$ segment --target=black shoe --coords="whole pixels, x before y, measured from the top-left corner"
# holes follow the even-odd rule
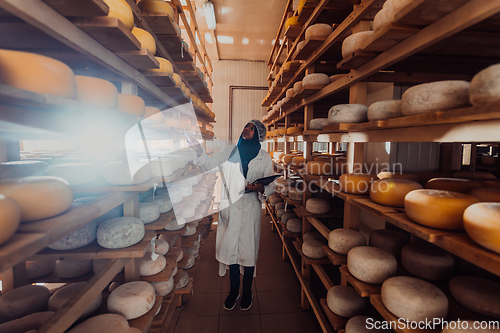
[[[234,309],[236,302],[239,298],[240,297],[239,293],[235,294],[236,293],[230,293],[227,297],[224,303],[224,309],[229,311]]]
[[[251,308],[252,304],[252,300],[253,296],[251,291],[247,292],[243,292],[242,299],[240,305],[240,309],[243,311],[249,310]]]

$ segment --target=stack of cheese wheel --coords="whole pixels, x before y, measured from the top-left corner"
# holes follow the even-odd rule
[[[174,284],[174,276],[171,276],[167,281],[163,281],[151,282],[151,284],[154,288],[157,295],[163,297],[167,295],[172,291]]]
[[[305,38],[306,40],[312,38],[316,40],[323,40],[327,38],[333,31],[333,27],[331,25],[322,23],[318,23],[310,26],[306,29],[305,34]]]
[[[420,189],[412,191],[407,194],[405,198],[405,211],[409,218],[418,223],[433,228],[449,230],[461,230],[464,228],[463,223],[463,214],[465,209],[469,206],[479,201],[475,198],[465,194],[449,191]]]
[[[96,329],[98,328],[100,332],[106,332],[113,333],[117,332],[124,333],[138,333],[142,331],[134,327],[130,327],[127,319],[120,315],[116,314],[107,313],[96,316],[90,318],[69,330],[68,333],[80,333],[97,332]]]
[[[372,40],[374,33],[373,31],[363,31],[361,32],[355,33],[345,38],[342,44],[342,50],[341,50],[343,58],[347,58],[357,51],[362,49]]]
[[[395,258],[399,259],[401,256],[401,252],[404,246],[409,243],[409,238],[403,234],[395,230],[381,229],[372,231],[369,238],[369,245],[375,247],[381,248],[392,254]]]
[[[372,182],[376,180],[376,176],[367,174],[342,174],[339,179],[339,183],[342,191],[347,193],[354,194],[367,194],[369,193]]]
[[[421,84],[410,88],[403,93],[401,100],[401,108],[403,115],[408,116],[412,115],[442,111],[470,106],[469,99],[469,89],[470,83],[466,81],[457,81],[443,81]]]
[[[449,284],[449,288],[452,295],[462,306],[477,313],[491,317],[500,318],[500,283],[481,277],[466,275],[460,275],[462,276],[457,276],[450,280]]]
[[[474,242],[487,249],[500,254],[500,245],[498,241],[500,234],[500,226],[498,222],[500,215],[500,203],[486,202],[476,203],[466,208],[463,215],[464,225],[466,232]]]
[[[155,302],[155,289],[150,283],[143,281],[132,281],[124,284],[115,289],[108,297],[107,306],[109,312],[119,314],[126,318],[128,320],[138,318],[151,310]]]
[[[310,258],[316,259],[320,259],[324,257],[325,255],[324,251],[323,250],[324,243],[320,241],[314,240],[311,240],[303,242],[302,247],[302,251],[304,255]]]
[[[418,183],[413,181],[401,179],[395,179],[389,178],[387,179],[383,179],[373,182],[370,188],[370,198],[375,202],[384,205],[389,206],[400,207],[404,207],[404,199],[407,193],[417,189],[422,189],[422,186]]]
[[[475,189],[481,187],[481,184],[479,182],[467,179],[453,178],[433,178],[426,183],[425,189],[433,189],[449,191],[457,192],[466,194]]]
[[[126,0],[103,0],[109,8],[108,17],[116,18],[122,22],[129,30],[132,30],[134,26],[134,15],[130,6]]]
[[[305,207],[308,212],[315,214],[325,214],[329,212],[330,208],[329,202],[327,200],[319,198],[309,198],[306,203],[306,207]]]
[[[297,215],[292,211],[288,210],[288,211],[284,213],[281,217],[281,223],[284,225],[286,225],[289,220],[292,219],[297,218]]]
[[[401,108],[401,100],[388,100],[386,101],[379,101],[372,104],[368,107],[367,113],[367,117],[369,121],[382,121],[394,118],[402,117],[403,115]]]
[[[381,284],[389,278],[396,275],[397,265],[397,260],[391,253],[379,248],[368,246],[358,246],[350,250],[347,255],[347,265],[350,273],[359,280],[371,284]]]
[[[435,318],[445,318],[448,313],[448,300],[445,294],[438,288],[430,283],[416,278],[404,276],[397,276],[388,279],[382,284],[381,293],[382,301],[385,307],[397,317],[412,321],[431,321]]]
[[[446,251],[432,244],[422,242],[405,245],[402,250],[401,255],[402,266],[409,272],[415,276],[426,280],[435,281],[440,281],[449,279],[453,275],[454,267],[454,257]]]
[[[315,175],[328,175],[332,174],[332,171],[333,167],[331,159],[325,159],[327,160],[308,161],[306,165],[306,171],[308,174]]]
[[[142,48],[146,48],[152,55],[156,55],[156,45],[154,37],[147,31],[143,29],[136,27],[134,27],[131,32],[138,39],[140,43]]]
[[[312,73],[314,74],[310,74],[306,75],[302,81],[302,84],[304,88],[318,87],[318,88],[323,87],[329,84],[330,83],[328,75],[321,73]]]
[[[330,310],[337,315],[343,317],[350,318],[361,314],[364,312],[366,305],[366,301],[358,293],[354,288],[347,286],[338,285],[329,289],[327,295],[327,304]]]
[[[328,238],[328,246],[335,252],[343,255],[347,255],[350,250],[356,247],[362,246],[366,246],[367,242],[365,237],[359,232],[355,230],[350,229],[338,228],[340,229],[335,229],[330,232]]]
[[[332,106],[329,110],[328,119],[330,123],[358,123],[367,121],[367,107],[362,104],[340,104]]]
[[[145,110],[145,102],[141,97],[133,95],[119,93],[117,99],[116,109],[121,112],[129,114],[140,117],[144,116]]]
[[[69,284],[58,290],[50,297],[48,304],[48,311],[57,311],[63,307],[65,303],[74,297],[86,284],[86,282],[80,282],[78,283]],[[99,294],[83,312],[80,316],[79,319],[85,318],[97,310],[101,304],[102,300],[102,293]]]
[[[77,75],[75,76],[77,91],[77,100],[96,106],[101,107],[114,109],[117,103],[118,93],[116,86],[110,82],[106,80],[98,78]]]
[[[492,105],[498,105],[500,102],[500,94],[498,93],[500,85],[500,81],[498,77],[498,74],[500,70],[500,65],[496,64],[488,67],[479,72],[472,78],[471,83],[469,90],[469,96],[471,104],[475,106]]]
[[[0,62],[2,65],[2,70],[0,73],[0,83],[19,89],[26,90],[34,93],[54,95],[69,98],[76,98],[76,81],[73,71],[65,64],[57,60],[44,56],[31,53],[7,50],[0,49]],[[30,70],[26,70],[28,65]]]
[[[34,177],[17,178],[6,180],[0,182],[0,194],[4,195],[15,202],[20,209],[21,217],[21,222],[27,222],[52,217],[64,212],[72,206],[73,195],[68,183],[61,178],[44,176]],[[13,203],[5,201],[4,205],[6,209],[5,219],[7,232],[14,227],[13,225],[17,219]],[[7,225],[10,225],[10,229]]]

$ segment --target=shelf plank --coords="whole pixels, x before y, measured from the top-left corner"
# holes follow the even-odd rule
[[[347,256],[339,254],[333,251],[326,245],[324,246],[323,247],[323,251],[324,251],[326,255],[330,260],[333,265],[338,266],[346,265],[347,263]]]
[[[147,313],[142,316],[135,319],[129,320],[129,326],[132,327],[139,329],[141,332],[146,333],[148,332],[151,325],[157,313],[162,305],[162,297],[156,295],[155,300],[155,302],[152,309]]]
[[[323,132],[348,132],[354,124],[350,123],[339,123],[337,124],[330,124],[323,127]]]
[[[317,231],[321,233],[327,240],[330,233],[332,231],[326,227],[323,223],[316,218],[314,217],[307,217],[308,222],[312,224],[311,225],[315,227]]]
[[[109,50],[117,52],[130,51],[141,51],[141,45],[139,41],[123,23],[119,19],[105,16],[107,17],[77,18],[72,19],[72,22],[79,28]]]
[[[337,69],[350,70],[355,69],[367,63],[375,58],[379,54],[375,52],[360,50],[358,50],[341,60],[337,65]]]
[[[371,213],[378,216],[382,217],[386,214],[391,213],[400,213],[405,208],[401,208],[385,206],[378,204],[372,201],[371,199],[367,198],[358,198],[360,199],[355,199],[351,201],[353,205],[362,208],[362,209]]]
[[[420,29],[416,27],[404,25],[396,23],[391,23],[381,28],[374,36],[372,40],[364,48],[363,46],[363,51],[374,52],[384,52],[386,51],[403,40],[418,32]]]
[[[457,232],[435,229],[427,227],[420,225],[413,221],[404,213],[388,213],[384,215],[386,222],[390,223],[421,238],[427,241],[432,243],[442,239],[445,236],[457,235],[459,233]]]
[[[159,87],[175,87],[175,81],[174,81],[169,73],[165,72],[148,71],[147,69],[144,69],[140,72],[153,83]]]
[[[49,245],[48,237],[43,233],[27,233],[23,234],[15,233],[10,239],[0,246],[0,273],[24,261],[28,258]]]
[[[302,251],[302,241],[293,241],[293,244],[305,263],[305,264],[310,265],[314,264],[319,265],[326,264],[330,264],[330,260],[328,258],[316,259],[310,258],[304,255]]]
[[[146,12],[142,11],[142,16],[146,21],[152,30],[156,35],[172,35],[176,36],[178,35],[176,30],[171,19],[168,15],[159,15],[159,13],[150,12]]]
[[[349,271],[346,265],[342,265],[339,270],[342,275],[346,277],[347,281],[353,286],[355,290],[359,293],[361,297],[369,297],[372,295],[379,295],[381,292],[381,285],[376,285],[365,283],[359,280],[353,276]]]
[[[133,67],[137,69],[144,69],[159,68],[160,66],[158,61],[152,53],[147,49],[143,47],[138,51],[134,50],[132,51],[116,52],[116,55],[128,63]]]
[[[42,0],[62,15],[70,17],[83,17],[106,16],[109,12],[109,8],[103,0],[76,0],[71,1],[63,0]]]
[[[363,131],[372,130],[383,129],[387,127],[387,121],[383,120],[384,121],[373,121],[369,122],[352,124],[351,128],[350,126],[350,131]]]
[[[186,294],[190,294],[192,293],[193,285],[193,277],[189,277],[189,280],[187,285],[182,288],[178,289],[176,289],[175,294],[179,295]]]
[[[335,286],[334,285],[330,278],[323,268],[319,265],[314,264],[312,265],[311,265],[322,282],[324,286],[327,291],[331,288]]]
[[[182,39],[176,35],[157,35],[158,40],[159,40],[171,57],[174,62],[181,61],[188,61],[193,62],[193,56],[189,51],[186,44],[182,43]]]
[[[342,317],[337,315],[331,311],[327,304],[327,300],[325,299],[320,299],[320,303],[328,319],[334,330],[338,331],[344,329],[346,324],[349,319],[349,318]]]
[[[300,50],[296,50],[293,56],[292,55],[292,60],[306,60],[312,53],[316,51],[321,44],[325,41],[326,37],[318,36],[312,36],[314,37],[310,37],[305,40],[306,41],[303,46]]]

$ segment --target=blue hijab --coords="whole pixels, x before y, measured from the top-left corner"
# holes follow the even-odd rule
[[[248,166],[249,162],[257,156],[261,148],[261,143],[260,145],[258,132],[256,129],[251,140],[246,140],[240,135],[238,142],[236,146],[233,150],[230,155],[229,160],[234,163],[241,163],[241,169],[244,176],[247,177],[248,170]],[[237,158],[232,158],[236,153],[238,150],[240,158],[240,161],[237,161]]]

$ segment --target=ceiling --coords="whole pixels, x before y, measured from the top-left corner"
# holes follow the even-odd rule
[[[207,28],[203,6],[204,0],[195,0],[196,8],[196,17],[201,35],[205,37],[205,46],[210,59],[265,61],[269,59],[270,53],[288,0],[211,0],[214,6],[217,25],[214,33]],[[217,36],[217,44],[214,40],[214,35]]]

